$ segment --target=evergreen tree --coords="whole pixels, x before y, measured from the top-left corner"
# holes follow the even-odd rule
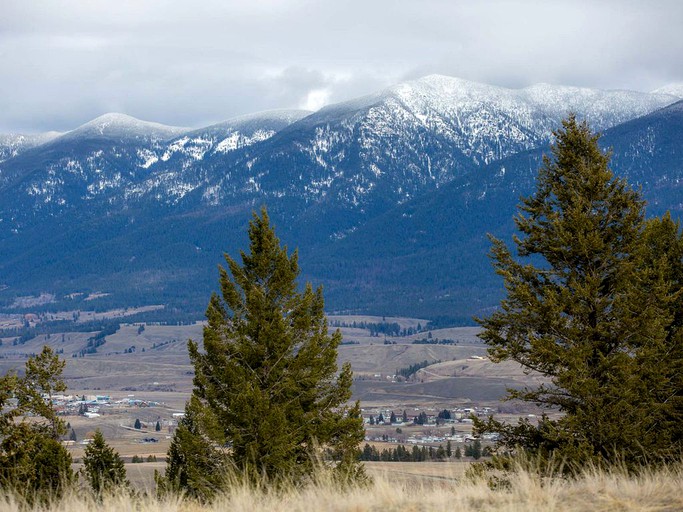
[[[140,420],[137,417],[134,423],[134,428],[136,429],[140,429],[142,428]]]
[[[206,423],[212,417],[206,418],[204,422],[200,418],[205,412],[197,398],[192,396],[186,406],[184,416],[180,421],[178,427],[175,432],[167,456],[167,464],[164,477],[155,472],[158,494],[163,495],[169,492],[180,492],[194,498],[204,501],[210,500],[223,484],[227,463],[227,458],[221,451],[217,449],[215,443],[200,428],[200,423]],[[204,430],[215,431],[216,425],[211,426],[204,424]]]
[[[481,458],[482,454],[482,447],[480,439],[476,439],[473,444],[471,450],[471,455],[473,459],[477,460]]]
[[[26,361],[24,377],[19,377],[12,373],[0,377],[0,487],[20,493],[30,503],[58,498],[74,482],[70,455],[58,439],[66,433],[64,423],[57,415],[52,406],[53,393],[64,391],[66,387],[61,377],[65,363],[46,345],[39,354],[31,357]],[[9,401],[12,397],[17,399],[17,407],[10,406]]]
[[[97,429],[91,443],[86,446],[83,461],[84,466],[83,473],[85,479],[96,496],[100,497],[105,493],[109,493],[128,486],[129,484],[126,478],[126,471],[123,461],[117,452],[107,444],[100,430]]]
[[[226,255],[228,270],[219,268],[221,295],[212,295],[207,311],[208,324],[204,329],[202,353],[194,341],[187,343],[195,372],[193,397],[198,413],[194,415],[195,431],[185,430],[189,437],[200,438],[202,446],[218,454],[250,480],[267,479],[276,483],[284,479],[297,482],[311,473],[324,450],[336,460],[335,473],[344,481],[363,477],[363,470],[358,461],[360,443],[365,435],[358,402],[352,407],[345,405],[351,396],[352,372],[348,363],[337,373],[337,349],[341,341],[341,333],[328,334],[321,289],[313,290],[309,283],[302,292],[297,291],[298,259],[296,252],[290,255],[281,247],[264,208],[259,216],[255,214],[249,228],[250,252],[241,254],[241,264]],[[218,447],[230,445],[228,452]]]
[[[642,434],[650,456],[676,461],[683,449],[683,236],[678,222],[674,222],[668,213],[663,217],[648,220],[643,233],[641,246],[637,256],[637,286],[633,287],[633,302],[640,305],[641,314],[634,317],[633,322],[641,322],[644,314],[656,317],[648,322],[660,329],[644,343],[638,345],[634,351],[635,359],[642,380],[640,392],[642,396],[650,398],[648,412],[651,422],[648,430]]]
[[[394,412],[392,411],[390,415],[390,423],[393,424],[397,422],[397,418]]]
[[[454,456],[458,460],[462,458],[462,452],[460,447],[458,446],[455,451]]]
[[[75,442],[76,440],[77,442],[77,436],[74,429],[71,429],[69,437],[70,440]]]
[[[155,427],[155,431],[157,432],[161,431],[161,426],[160,421],[157,421]]]
[[[680,401],[681,350],[680,319],[680,280],[681,254],[678,227],[665,218],[645,226],[642,200],[623,180],[615,178],[608,167],[609,157],[598,148],[597,136],[571,116],[557,133],[551,157],[545,159],[537,180],[537,192],[522,201],[516,223],[523,236],[515,239],[518,255],[525,261],[517,261],[502,241],[493,239],[492,255],[497,272],[504,278],[507,295],[499,311],[479,321],[493,361],[513,360],[549,378],[552,384],[512,392],[510,396],[561,410],[564,416],[554,421],[544,415],[537,426],[525,421],[515,426],[503,425],[492,419],[485,423],[475,419],[477,431],[499,431],[502,444],[509,448],[516,446],[578,464],[611,462],[615,457],[635,465],[649,458],[670,457],[681,452]],[[657,360],[669,355],[666,365]]]

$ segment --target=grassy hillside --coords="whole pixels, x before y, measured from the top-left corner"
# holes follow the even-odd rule
[[[510,512],[545,511],[566,512],[589,511],[671,511],[683,509],[683,470],[676,468],[634,476],[627,476],[617,473],[598,473],[588,471],[576,479],[545,479],[523,472],[513,476],[510,487],[503,490],[491,490],[485,481],[469,482],[461,478],[423,478],[418,480],[395,473],[383,473],[374,469],[374,482],[366,487],[340,490],[324,482],[279,492],[237,487],[209,506],[202,506],[174,497],[161,501],[151,497],[145,497],[135,500],[123,495],[105,500],[101,503],[91,500],[86,493],[80,492],[40,510],[55,512],[70,511],[75,512],[136,510],[142,512],[197,512],[201,511],[266,512],[280,510],[308,512],[312,510],[361,512],[377,510],[392,511],[477,511]],[[12,496],[0,497],[0,509],[9,512],[25,510]]]

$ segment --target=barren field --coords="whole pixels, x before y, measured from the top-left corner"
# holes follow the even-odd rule
[[[345,344],[339,347],[339,363],[350,362],[355,373],[354,398],[364,402],[431,403],[441,401],[459,402],[476,401],[495,401],[502,397],[508,387],[520,387],[535,380],[513,364],[495,365],[484,359],[487,349],[476,336],[478,329],[472,326],[427,331],[404,337],[386,337],[371,336],[368,329],[342,327],[345,342],[354,341],[359,344]],[[187,353],[187,340],[191,338],[201,343],[202,323],[181,326],[124,324],[115,334],[109,335],[95,353],[78,358],[96,333],[71,332],[38,336],[18,346],[6,338],[0,348],[0,372],[22,367],[27,356],[39,352],[44,344],[50,344],[68,362],[64,375],[69,388],[95,391],[100,390],[135,392],[165,391],[179,393],[189,393],[192,387],[192,370]],[[424,319],[360,316],[334,316],[329,319],[350,326],[353,322],[380,323],[397,323],[403,328],[415,328],[418,324],[427,325]],[[406,382],[393,378],[397,371],[423,361],[435,363],[419,371]],[[423,340],[429,336],[434,340],[453,340],[456,344],[412,344],[416,340]]]

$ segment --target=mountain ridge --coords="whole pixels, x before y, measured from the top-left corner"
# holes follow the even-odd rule
[[[113,292],[108,300],[135,303],[145,300],[180,304],[197,311],[216,279],[212,272],[224,251],[232,253],[243,246],[250,212],[266,203],[284,241],[300,247],[306,276],[327,285],[331,308],[379,312],[393,301],[397,307],[444,314],[446,307],[467,308],[446,296],[469,291],[482,270],[467,273],[467,259],[456,259],[457,243],[444,232],[462,233],[464,250],[480,253],[486,242],[483,229],[487,215],[502,227],[508,225],[494,204],[471,214],[468,222],[482,232],[466,231],[442,190],[449,190],[459,205],[481,206],[481,198],[506,197],[529,187],[533,174],[507,173],[504,168],[526,157],[529,172],[568,108],[580,106],[579,114],[612,131],[626,118],[639,119],[642,111],[653,112],[677,99],[670,96],[588,90],[569,102],[575,88],[539,85],[521,89],[508,89],[435,75],[400,84],[364,98],[326,107],[318,111],[280,110],[245,116],[197,129],[152,126],[150,135],[145,134],[146,122],[116,114],[84,124],[87,128],[26,150],[0,163],[0,250],[5,256],[0,263],[0,283],[10,287],[0,293],[0,302],[36,290],[73,291],[80,288]],[[657,128],[655,146],[647,134],[648,126],[636,125],[644,135],[625,147],[619,167],[631,167],[644,185],[658,180],[663,205],[676,199],[666,189],[662,161],[673,162],[680,158],[662,128]],[[382,220],[407,227],[414,204],[422,204],[437,220],[397,232],[380,224]],[[443,253],[436,267],[452,265],[464,284],[458,288],[440,282],[432,261],[434,251]],[[677,107],[671,107],[656,123],[677,127]],[[373,255],[353,244],[356,239],[387,248]],[[506,196],[495,196],[499,180],[509,185]],[[480,288],[496,295],[488,280]],[[413,291],[423,282],[424,297]],[[417,259],[404,251],[414,246]],[[488,307],[480,292],[478,298],[482,308]],[[390,211],[408,215],[396,220]],[[382,240],[391,232],[396,239]]]

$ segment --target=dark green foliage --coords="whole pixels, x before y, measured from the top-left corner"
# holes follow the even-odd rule
[[[422,410],[414,419],[414,424],[419,425],[424,425],[428,423],[428,418],[427,414],[423,411]]]
[[[134,428],[137,429],[141,429],[142,427],[140,420],[137,417],[134,423]]]
[[[364,435],[359,403],[352,407],[345,406],[351,395],[352,372],[348,363],[337,373],[337,348],[342,340],[339,332],[329,335],[324,310],[322,290],[307,285],[302,293],[297,291],[298,259],[296,252],[290,256],[280,245],[264,209],[259,216],[255,215],[249,227],[250,253],[241,253],[242,265],[226,255],[228,270],[220,268],[221,296],[213,294],[206,313],[209,324],[204,328],[203,353],[195,342],[189,341],[190,358],[195,368],[193,399],[189,404],[195,409],[188,427],[177,431],[171,450],[177,449],[179,456],[169,456],[168,478],[190,487],[203,485],[198,480],[206,477],[206,472],[197,472],[195,482],[187,475],[183,478],[182,454],[189,449],[205,453],[198,457],[213,467],[215,460],[206,458],[209,454],[237,469],[244,478],[253,481],[265,479],[274,482],[285,480],[297,482],[311,474],[323,453],[329,453],[335,462],[335,473],[343,480],[362,478],[362,467],[358,462],[358,446]]]
[[[571,116],[556,135],[552,158],[546,158],[538,176],[536,193],[524,199],[515,221],[523,236],[515,239],[518,255],[526,260],[517,262],[502,241],[493,239],[492,254],[497,273],[504,278],[507,294],[499,311],[480,321],[484,329],[481,336],[487,342],[492,361],[515,360],[526,369],[548,376],[551,384],[512,392],[510,396],[563,411],[562,418],[553,421],[544,416],[536,426],[525,420],[516,426],[504,426],[494,420],[476,422],[477,431],[500,431],[502,444],[508,450],[518,446],[544,457],[554,457],[576,467],[591,461],[600,465],[618,460],[632,467],[649,461],[675,458],[682,452],[680,412],[681,380],[681,240],[678,226],[667,217],[644,223],[643,202],[624,180],[616,179],[608,167],[609,156],[599,149],[596,136]]]
[[[83,474],[88,484],[95,495],[99,497],[106,493],[110,493],[122,488],[126,488],[129,484],[126,478],[126,471],[123,461],[117,452],[110,447],[106,442],[100,430],[97,429],[91,443],[86,446],[83,461],[84,466]]]
[[[161,426],[160,421],[157,421],[155,427],[155,431],[157,432],[161,431]]]
[[[440,360],[430,361],[424,360],[424,361],[413,364],[407,367],[396,370],[396,374],[407,379],[409,378],[421,369],[437,363],[442,362]]]
[[[431,447],[413,445],[410,450],[403,445],[399,445],[395,448],[379,449],[366,443],[360,455],[360,460],[365,461],[407,462],[442,461],[451,456],[448,453],[448,449],[440,445],[436,450]],[[465,450],[466,456],[473,456],[474,451],[474,447],[470,445],[465,445]],[[455,451],[455,456],[458,460],[463,456],[460,447],[458,446]],[[483,457],[483,452],[479,444],[477,459]]]
[[[194,498],[204,501],[209,500],[223,486],[228,464],[227,458],[223,452],[216,448],[216,444],[204,431],[207,427],[200,428],[200,424],[206,423],[200,417],[204,412],[198,399],[193,395],[186,406],[185,415],[181,420],[176,430],[167,455],[167,464],[164,477],[155,474],[159,495],[171,491],[182,492]],[[215,431],[215,426],[208,429]]]
[[[0,487],[19,493],[30,502],[47,500],[59,497],[74,482],[70,456],[59,440],[66,432],[65,425],[52,408],[51,399],[54,393],[63,391],[67,388],[61,378],[64,363],[46,345],[39,355],[31,357],[26,363],[25,375],[21,378],[11,373],[0,378]],[[17,399],[17,406],[9,402],[11,398]]]
[[[476,460],[480,459],[482,456],[482,448],[481,441],[477,439],[473,442],[471,453],[472,458]]]

